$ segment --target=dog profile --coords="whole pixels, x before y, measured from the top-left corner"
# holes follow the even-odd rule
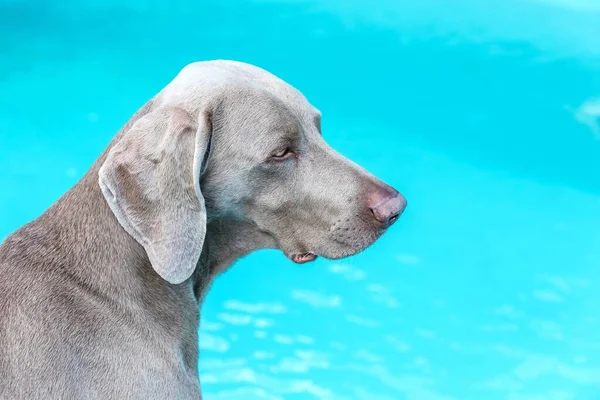
[[[337,259],[353,255],[373,244],[398,218],[406,206],[405,197],[329,147],[321,135],[321,115],[298,90],[263,69],[240,62],[219,60],[193,63],[187,66],[125,124],[83,178],[40,216],[6,238],[0,248],[0,399],[201,399],[198,371],[198,341],[199,307],[213,278],[241,257],[257,249],[280,249],[292,262],[305,263],[319,257]]]

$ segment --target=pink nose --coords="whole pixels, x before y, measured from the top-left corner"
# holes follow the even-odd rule
[[[388,227],[394,223],[406,208],[407,202],[403,195],[391,187],[386,185],[378,185],[376,189],[370,194],[368,205],[375,219],[386,227]]]

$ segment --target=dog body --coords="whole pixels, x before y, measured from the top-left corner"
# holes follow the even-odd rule
[[[332,259],[350,256],[371,245],[396,219],[407,204],[401,195],[325,145],[320,133],[320,114],[297,90],[262,69],[234,61],[211,61],[191,64],[131,118],[81,180],[43,214],[8,237],[0,248],[0,399],[201,399],[198,375],[198,329],[200,304],[214,276],[251,251],[263,248],[281,249],[294,262],[312,261],[317,255]]]

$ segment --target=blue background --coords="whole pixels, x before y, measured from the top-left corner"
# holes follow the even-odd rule
[[[482,399],[539,400],[600,399],[600,2],[591,0],[430,0],[189,1],[64,0],[59,2],[0,0],[0,239],[42,212],[83,175],[123,123],[190,61],[220,58],[242,60],[265,68],[299,88],[323,113],[323,133],[331,145],[404,193],[410,204],[402,219],[371,249],[351,259],[294,265],[277,251],[261,251],[243,259],[216,281],[202,309],[200,378],[206,399],[404,399],[415,400]]]

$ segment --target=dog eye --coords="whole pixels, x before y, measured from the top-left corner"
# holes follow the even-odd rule
[[[294,153],[292,152],[290,148],[286,147],[287,148],[282,148],[276,151],[271,155],[271,159],[276,160],[282,160],[288,158],[288,157],[293,156]]]

